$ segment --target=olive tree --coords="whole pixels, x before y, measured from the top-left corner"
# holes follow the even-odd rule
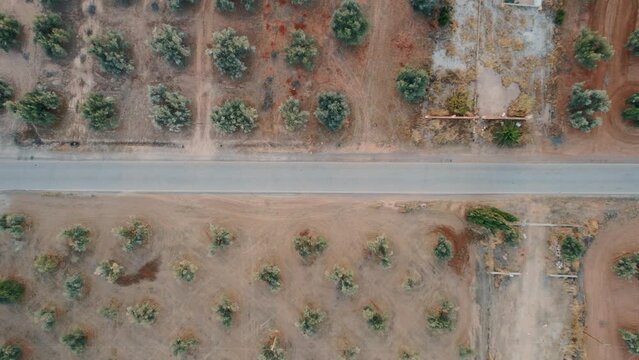
[[[417,352],[413,352],[405,350],[404,350],[402,351],[401,351],[399,356],[399,360],[418,360],[419,356],[418,358],[419,354]]]
[[[9,101],[13,98],[14,94],[14,91],[12,86],[7,82],[1,79],[0,80],[0,111],[4,109],[5,109],[5,103]]]
[[[361,351],[359,347],[352,345],[354,346],[348,346],[340,351],[340,356],[339,360],[353,360],[357,359]]]
[[[195,278],[196,273],[198,269],[198,266],[191,262],[187,260],[181,260],[174,263],[172,269],[177,280],[189,283],[193,281]]]
[[[363,307],[362,312],[363,317],[366,321],[367,324],[370,329],[379,332],[381,332],[385,330],[387,326],[387,316],[379,310],[377,306],[373,303],[369,303]]]
[[[99,263],[94,273],[96,275],[104,278],[110,283],[114,283],[124,274],[125,270],[124,266],[123,266],[112,260],[106,260]]]
[[[8,343],[0,347],[0,360],[17,360],[21,359],[22,355],[22,349],[19,345],[15,344],[10,344]]]
[[[311,336],[317,333],[321,324],[322,324],[326,317],[326,313],[320,309],[306,306],[301,316],[296,325],[302,334],[306,336]]]
[[[636,56],[639,56],[639,28],[631,33],[628,39],[626,46],[631,53]]]
[[[10,279],[2,279],[0,282],[0,304],[8,304],[15,303],[19,302],[22,298],[24,294],[25,290],[25,285],[21,282],[16,280]]]
[[[456,317],[455,309],[452,303],[447,300],[443,300],[439,306],[435,310],[431,312],[427,315],[427,325],[429,329],[435,333],[440,333],[446,331],[452,331]]]
[[[240,100],[235,99],[226,101],[220,106],[213,107],[212,112],[210,116],[210,120],[222,134],[231,134],[240,131],[244,133],[250,133],[256,126],[256,122],[258,115],[256,109],[248,105],[244,102]]]
[[[235,313],[239,311],[239,305],[235,302],[231,300],[227,297],[223,297],[219,304],[216,306],[215,311],[221,324],[226,328],[229,328],[232,324]]]
[[[63,230],[61,236],[67,240],[67,244],[71,249],[72,251],[80,253],[85,252],[90,241],[90,230],[86,227],[82,225],[75,225],[67,229]]]
[[[137,324],[145,326],[150,326],[156,321],[158,313],[158,306],[152,301],[147,299],[141,302],[126,308],[126,312],[131,322]]]
[[[161,55],[167,63],[174,65],[178,67],[182,67],[186,64],[186,60],[190,55],[190,51],[185,42],[186,34],[170,24],[163,24],[153,29],[150,45],[154,52]]]
[[[301,30],[296,30],[291,33],[291,39],[288,45],[285,49],[285,59],[288,64],[292,66],[301,66],[307,70],[311,71],[314,67],[314,60],[318,53],[315,39]]]
[[[619,329],[619,332],[626,345],[629,352],[630,353],[634,355],[639,355],[639,333],[634,333],[625,329]]]
[[[246,11],[255,11],[255,4],[256,0],[215,0],[215,5],[218,10],[222,12],[231,12],[235,11],[236,7],[236,2],[239,1],[241,2]]]
[[[622,113],[622,117],[626,120],[633,122],[634,126],[639,126],[639,92],[635,93],[626,99],[625,103],[628,107],[624,109]]]
[[[325,272],[326,277],[334,283],[338,291],[342,294],[346,296],[353,296],[357,291],[359,286],[355,283],[354,279],[354,275],[352,271],[344,268],[338,265],[334,265],[333,270]]]
[[[439,235],[437,242],[433,250],[435,257],[439,260],[443,262],[448,262],[453,256],[453,250],[451,242],[447,240],[445,236]]]
[[[8,109],[19,117],[24,122],[31,125],[48,127],[54,124],[57,119],[55,112],[61,106],[61,101],[58,95],[44,86],[39,85],[32,91],[27,93],[18,101],[14,102],[10,101],[6,103]]]
[[[189,107],[190,103],[188,99],[178,92],[170,89],[165,84],[160,84],[155,86],[149,86],[148,90],[149,94],[149,98],[152,108],[151,118],[154,125],[158,128],[172,132],[181,132],[185,128],[190,126],[192,122],[192,113]]]
[[[218,226],[214,224],[209,224],[209,234],[211,238],[211,242],[209,248],[209,255],[215,255],[219,251],[231,245],[235,239],[235,235],[226,229],[222,227]]]
[[[121,238],[124,241],[123,246],[123,250],[130,252],[142,246],[150,237],[151,233],[150,226],[139,219],[132,218],[127,226],[117,228],[113,229],[114,234]]]
[[[46,331],[50,331],[54,328],[56,321],[56,309],[53,307],[45,307],[35,312],[34,317],[34,321],[38,324],[40,324],[41,328]]]
[[[80,111],[83,118],[87,121],[89,126],[92,130],[99,131],[110,130],[115,129],[118,125],[118,120],[115,107],[115,99],[112,97],[104,95],[100,93],[90,93],[87,98],[81,106]]]
[[[12,48],[19,46],[20,33],[21,34],[20,24],[14,17],[4,13],[0,13],[0,49],[1,49],[7,52]]]
[[[97,313],[104,318],[108,320],[113,320],[117,319],[120,310],[121,304],[121,303],[115,299],[111,299],[108,303],[102,306],[101,306],[97,309]]]
[[[281,114],[284,124],[285,128],[289,131],[295,131],[301,129],[305,127],[309,117],[309,112],[301,110],[301,102],[298,98],[290,97],[279,107],[279,113]]]
[[[276,265],[270,264],[264,264],[256,276],[257,279],[262,281],[267,284],[271,291],[276,292],[280,290],[281,284],[281,272],[280,268]]]
[[[331,27],[337,39],[349,45],[358,45],[362,42],[368,31],[369,27],[369,23],[360,6],[355,0],[344,0],[339,8],[334,11],[331,22]]]
[[[41,254],[36,256],[34,262],[34,268],[40,273],[52,273],[56,271],[59,267],[61,262],[61,258],[54,254],[50,253]]]
[[[247,69],[245,61],[249,54],[255,51],[254,47],[250,44],[248,38],[243,35],[238,35],[235,29],[229,27],[217,32],[213,32],[214,45],[212,49],[207,50],[207,54],[213,59],[213,63],[220,72],[234,80],[240,80]]]
[[[134,71],[134,66],[128,52],[130,46],[125,40],[121,32],[114,31],[107,31],[106,33],[93,36],[89,41],[89,47],[87,52],[95,57],[103,71],[113,75],[124,75]]]
[[[319,94],[317,101],[317,108],[314,115],[323,126],[327,127],[330,131],[334,132],[342,128],[344,122],[350,113],[350,108],[345,96],[341,93],[335,92],[326,92]]]
[[[570,99],[567,107],[570,123],[572,127],[580,130],[585,133],[589,132],[594,128],[599,126],[603,123],[601,119],[592,115],[596,112],[608,112],[610,105],[610,101],[605,90],[596,90],[584,89],[583,83],[578,83],[573,85]]]
[[[412,103],[416,103],[422,101],[426,95],[426,91],[429,84],[429,77],[427,72],[423,70],[414,68],[410,66],[405,66],[400,71],[396,79],[396,88],[405,100]]]
[[[408,0],[414,11],[421,13],[428,16],[432,15],[435,10],[439,4],[439,0]]]
[[[291,4],[296,5],[306,5],[310,3],[311,3],[312,0],[290,0]]]
[[[68,53],[65,48],[69,42],[71,37],[70,33],[64,28],[64,22],[59,14],[53,13],[46,13],[39,15],[37,15],[33,23],[34,42],[42,47],[46,54],[51,57],[58,58],[65,57]]]
[[[294,247],[297,253],[306,261],[311,262],[315,260],[315,258],[322,254],[328,246],[328,242],[324,237],[320,236],[315,236],[311,235],[309,231],[307,230],[302,232],[297,236],[293,240]]]
[[[83,289],[85,284],[84,285],[84,280],[81,275],[76,273],[74,274],[68,275],[65,279],[63,283],[63,293],[66,298],[72,300],[78,299],[82,294]]]
[[[24,214],[16,213],[5,213],[0,216],[0,231],[8,232],[12,239],[16,240],[20,240],[23,238],[24,234],[28,227],[28,222],[27,218]]]
[[[279,342],[279,338],[276,332],[270,336],[266,342],[262,343],[260,351],[258,355],[258,360],[286,360],[286,354],[285,349],[281,346]]]
[[[197,340],[194,336],[189,334],[190,335],[180,336],[176,337],[171,344],[171,352],[174,357],[182,357],[193,353],[199,344],[199,340]]]
[[[367,244],[367,249],[369,256],[376,258],[377,260],[383,268],[387,269],[391,267],[391,257],[393,256],[393,252],[391,248],[388,240],[385,234],[383,234],[376,237],[375,240],[369,241]]]
[[[613,270],[617,276],[625,280],[630,280],[639,277],[639,253],[635,253],[630,255],[624,256],[618,259],[613,266]]]
[[[77,355],[82,354],[85,350],[88,343],[88,336],[86,332],[79,328],[77,328],[61,337],[60,341],[69,348],[71,352]]]
[[[598,33],[584,27],[574,43],[575,58],[578,64],[589,70],[596,68],[598,62],[601,60],[607,61],[611,58],[614,52],[611,46],[605,38],[601,37]]]
[[[181,10],[185,5],[186,4],[194,4],[196,0],[167,0],[166,2],[168,7],[172,10],[177,11],[177,10]]]

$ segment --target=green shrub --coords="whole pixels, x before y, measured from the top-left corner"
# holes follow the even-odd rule
[[[123,246],[123,250],[130,252],[138,248],[148,241],[150,237],[151,233],[150,226],[138,219],[134,218],[130,220],[129,225],[124,227],[116,228],[113,230],[115,234],[121,238],[124,242]]]
[[[235,11],[235,6],[236,8],[235,1],[237,0],[215,0],[215,5],[218,10],[224,12],[231,12]],[[241,2],[247,11],[251,12],[255,10],[255,0],[241,0]]]
[[[123,36],[120,32],[114,31],[107,31],[105,34],[93,36],[89,41],[88,53],[94,56],[97,60],[102,70],[113,75],[124,75],[133,71],[134,67],[128,54],[129,44],[125,41]]]
[[[391,267],[391,257],[393,256],[393,252],[390,247],[389,242],[387,239],[386,235],[383,234],[376,237],[376,239],[367,243],[367,250],[370,256],[375,257],[383,268],[387,269]]]
[[[639,29],[638,29],[631,33],[631,34],[628,39],[626,46],[633,55],[639,56]]]
[[[626,345],[630,354],[639,355],[639,333],[634,333],[630,331],[623,329],[619,329],[619,332]]]
[[[42,329],[46,331],[50,331],[54,328],[56,320],[56,312],[55,308],[51,307],[46,307],[39,310],[35,313],[35,322],[40,325]]]
[[[33,24],[34,42],[42,47],[46,54],[51,57],[60,58],[66,56],[68,53],[65,48],[69,42],[71,37],[70,33],[64,29],[64,22],[59,14],[53,13],[45,13],[37,16],[36,17]]]
[[[295,237],[293,241],[296,252],[305,260],[312,262],[316,257],[320,255],[324,252],[328,245],[327,241],[324,237],[320,236],[312,236],[308,230],[301,233]]]
[[[427,16],[428,16],[432,15],[434,11],[439,4],[439,0],[409,0],[410,3],[414,11],[421,13]]]
[[[90,230],[86,227],[82,225],[76,225],[72,227],[67,229],[62,232],[62,236],[67,240],[68,245],[73,251],[81,253],[81,252],[85,252],[90,241]]]
[[[469,210],[466,215],[467,221],[471,223],[479,226],[488,230],[494,234],[498,231],[501,231],[507,234],[515,232],[509,223],[518,221],[517,217],[509,213],[493,207],[478,207]]]
[[[115,320],[118,316],[121,305],[117,300],[113,299],[111,299],[111,300],[107,305],[101,306],[97,309],[97,313],[104,318],[108,320]]]
[[[566,14],[565,10],[560,8],[557,11],[555,14],[553,21],[556,26],[560,26],[563,25],[565,18]]]
[[[195,277],[198,267],[193,263],[187,260],[182,260],[173,264],[172,269],[176,278],[181,281],[189,283],[193,281]]]
[[[358,285],[354,281],[354,276],[353,272],[342,267],[338,265],[335,265],[332,271],[326,273],[327,278],[335,283],[337,289],[341,293],[346,296],[351,296],[355,294],[358,289]]]
[[[405,66],[400,71],[396,79],[396,87],[397,89],[405,100],[412,103],[416,103],[422,101],[426,95],[426,90],[429,84],[429,77],[427,72],[423,70],[413,68],[409,66]]]
[[[25,285],[18,281],[9,279],[0,280],[0,304],[8,304],[15,303],[19,302],[22,298],[24,294],[25,290]]]
[[[316,46],[316,42],[314,38],[307,35],[303,30],[296,30],[291,33],[291,40],[285,50],[285,59],[288,64],[292,66],[299,65],[310,71],[314,66],[314,60],[318,53]]]
[[[584,132],[589,132],[594,128],[602,125],[602,120],[593,116],[594,112],[608,112],[610,105],[610,100],[604,90],[592,90],[583,88],[583,83],[573,84],[571,96],[568,105],[569,118],[571,126]]]
[[[11,85],[5,81],[0,79],[0,110],[3,110],[5,107],[5,103],[9,101],[13,98],[14,95],[14,91]],[[1,33],[1,29],[0,27],[0,31]],[[1,27],[1,22],[0,25]]]
[[[512,121],[505,121],[500,124],[493,129],[493,142],[497,145],[501,147],[514,147],[520,145],[522,133],[520,128],[516,122]]]
[[[281,284],[281,279],[280,270],[278,266],[270,264],[265,264],[257,274],[257,279],[263,281],[268,285],[272,292],[276,292],[280,290]]]
[[[342,93],[334,92],[323,92],[318,97],[318,104],[314,115],[322,125],[326,126],[330,131],[334,132],[342,128],[344,120],[346,119],[350,112],[350,108],[345,97]]]
[[[453,305],[447,300],[443,300],[440,305],[435,311],[428,314],[427,319],[427,325],[430,330],[436,333],[439,333],[445,331],[452,331],[454,323],[456,316]]]
[[[611,58],[614,52],[612,48],[605,38],[601,37],[598,33],[584,27],[576,40],[574,46],[575,58],[578,64],[589,70],[596,68],[598,62],[601,60],[607,61]]]
[[[20,119],[25,122],[37,126],[43,126],[47,127],[52,125],[57,119],[54,113],[59,107],[61,103],[60,99],[56,93],[47,89],[45,86],[39,85],[34,90],[25,94],[21,100],[14,102],[10,101],[6,103],[7,108],[12,112],[17,114]]]
[[[444,262],[448,262],[453,256],[453,250],[451,242],[447,240],[445,236],[439,235],[437,243],[433,250],[435,257],[439,260]]]
[[[283,119],[285,128],[289,131],[295,131],[301,129],[305,127],[309,117],[309,111],[301,111],[301,101],[293,97],[289,97],[286,102],[285,102],[279,107],[279,111]]]
[[[473,112],[473,102],[468,92],[464,90],[458,90],[453,93],[446,101],[446,105],[447,109],[451,114],[459,116],[464,116],[469,113]]]
[[[168,7],[172,10],[177,11],[177,10],[181,10],[185,5],[186,4],[194,4],[196,0],[167,0],[166,2]]]
[[[613,270],[617,276],[625,280],[630,280],[639,277],[639,253],[635,253],[631,255],[625,256],[618,259],[613,266]]]
[[[14,240],[21,240],[28,226],[27,218],[25,215],[17,213],[7,213],[0,216],[0,230],[3,231],[8,232]]]
[[[179,336],[175,338],[171,344],[171,352],[174,357],[182,357],[188,354],[192,354],[199,344],[199,341],[192,335],[185,336]]]
[[[129,318],[132,323],[148,326],[152,325],[156,321],[158,313],[158,308],[156,304],[150,300],[144,300],[143,302],[127,307],[126,311]]]
[[[59,268],[61,261],[60,257],[56,255],[52,254],[42,254],[35,257],[34,264],[34,268],[40,273],[50,273],[55,272]]]
[[[84,330],[78,328],[63,336],[60,340],[63,344],[67,346],[71,352],[77,355],[82,354],[85,350],[88,343],[88,336]]]
[[[121,265],[112,260],[106,260],[99,263],[94,273],[96,275],[104,278],[110,283],[114,283],[124,274],[125,270],[124,266]]]
[[[585,246],[582,241],[571,236],[566,236],[563,240],[560,247],[561,257],[564,261],[573,262],[579,259],[585,252]]]
[[[234,315],[239,309],[239,305],[235,302],[231,301],[228,297],[223,297],[221,301],[215,309],[215,311],[221,324],[228,329],[232,324]]]
[[[339,8],[336,9],[333,14],[331,23],[331,27],[337,39],[349,45],[359,45],[363,40],[367,33],[369,28],[369,24],[359,4],[354,0],[344,0]]]
[[[404,350],[405,351],[401,351],[399,356],[399,360],[416,360],[420,359],[418,357],[419,354],[416,352],[412,352]]]
[[[473,350],[469,347],[464,345],[460,345],[458,348],[459,357],[462,359],[464,359],[470,357],[475,354],[474,353]]]
[[[633,122],[634,126],[639,126],[639,92],[635,93],[625,100],[625,104],[630,106],[623,110],[622,115],[624,119]]]
[[[210,120],[222,134],[231,134],[240,131],[244,133],[250,133],[256,126],[257,115],[257,110],[240,100],[230,100],[225,102],[220,106],[213,107],[212,112],[210,116]]]
[[[20,34],[21,32],[19,23],[14,17],[4,13],[0,13],[0,48],[7,52],[12,48],[17,47],[19,44]]]
[[[349,346],[341,351],[341,353],[340,360],[352,360],[357,359],[358,356],[361,351],[359,347],[355,346]]]
[[[211,243],[209,249],[209,255],[215,255],[218,251],[223,249],[231,245],[235,239],[235,235],[230,232],[226,229],[210,223],[209,229],[209,233],[211,238]]]
[[[407,292],[411,291],[415,289],[421,285],[421,276],[417,273],[415,274],[410,274],[403,280],[402,284],[402,288]]]
[[[16,344],[6,344],[0,347],[0,360],[17,360],[21,359],[22,355],[22,350],[20,346]]]
[[[81,295],[82,291],[84,287],[84,281],[80,274],[73,274],[66,277],[63,284],[63,293],[66,298],[73,300],[78,299]]]
[[[451,24],[453,20],[453,7],[447,5],[440,8],[437,21],[438,21],[439,28],[440,27],[445,27]]]
[[[176,28],[168,24],[163,24],[153,29],[150,45],[154,52],[163,56],[164,60],[168,63],[180,67],[185,66],[186,60],[190,55],[190,51],[185,42],[186,33],[180,31]]]
[[[385,330],[386,328],[387,317],[377,308],[375,304],[371,303],[364,306],[362,312],[363,317],[366,321],[368,327],[372,330],[380,332]]]
[[[312,0],[290,0],[291,4],[296,5],[305,5],[309,4]]]
[[[245,62],[246,57],[256,50],[251,45],[247,37],[238,35],[235,29],[231,28],[227,28],[213,33],[214,47],[207,51],[207,54],[212,57],[214,65],[220,72],[234,80],[239,80],[247,69]]]
[[[152,107],[152,113],[151,117],[154,125],[158,128],[172,132],[181,132],[185,127],[189,127],[192,122],[192,114],[189,108],[190,101],[185,97],[176,91],[172,91],[163,84],[155,86],[149,86],[149,97]]]
[[[325,312],[319,309],[306,306],[302,315],[296,325],[302,334],[306,336],[311,336],[317,333],[321,324],[325,320],[326,316]]]
[[[115,106],[115,98],[98,93],[90,93],[85,101],[81,106],[81,114],[85,120],[87,120],[89,126],[92,130],[99,131],[110,130],[115,129],[118,125],[118,121]]]
[[[63,0],[39,0],[41,4],[45,7],[52,7],[57,5]]]
[[[275,334],[270,336],[267,342],[263,343],[260,351],[258,355],[258,360],[285,360],[286,357],[284,348],[279,344],[278,340],[279,340],[278,336]]]

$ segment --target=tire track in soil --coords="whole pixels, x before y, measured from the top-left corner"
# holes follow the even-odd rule
[[[209,107],[209,100],[212,87],[207,75],[207,63],[208,57],[205,52],[207,48],[207,36],[212,33],[212,16],[206,16],[212,13],[211,5],[211,1],[201,1],[201,7],[198,11],[198,16],[197,20],[198,24],[195,45],[195,66],[196,90],[194,112],[194,133],[191,145],[192,151],[210,153],[213,145],[210,135],[211,126],[207,118]]]

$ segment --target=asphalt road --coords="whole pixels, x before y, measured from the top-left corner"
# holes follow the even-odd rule
[[[0,160],[0,190],[81,191],[104,192],[177,192],[236,193],[326,193],[375,194],[561,194],[588,195],[639,195],[639,164],[523,164],[384,162],[275,162],[141,161],[70,161]]]

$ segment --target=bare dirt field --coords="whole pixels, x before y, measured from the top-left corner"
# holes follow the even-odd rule
[[[636,328],[638,319],[632,305],[637,292],[620,293],[626,284],[614,278],[608,267],[621,252],[632,251],[631,231],[637,223],[637,200],[571,199],[567,206],[565,199],[522,198],[494,200],[485,198],[413,201],[409,198],[333,197],[106,195],[4,193],[0,199],[0,212],[14,211],[28,214],[32,223],[23,241],[12,241],[1,233],[0,274],[26,281],[27,293],[21,304],[0,306],[0,317],[4,319],[0,341],[15,341],[24,345],[30,358],[67,358],[68,352],[57,339],[74,326],[84,327],[91,334],[85,358],[170,358],[169,345],[174,337],[184,332],[193,332],[201,342],[193,358],[210,359],[254,359],[261,341],[277,328],[291,359],[332,359],[346,339],[362,349],[362,359],[394,359],[402,349],[416,350],[422,358],[458,359],[458,345],[471,346],[475,359],[509,360],[515,352],[523,359],[564,359],[570,345],[573,297],[566,287],[575,287],[574,294],[583,298],[583,289],[569,281],[545,277],[550,259],[545,253],[550,231],[543,227],[522,227],[520,245],[502,253],[471,233],[463,217],[466,209],[474,204],[490,204],[511,211],[528,223],[583,223],[591,219],[598,221],[601,235],[596,237],[584,263],[589,334],[615,347],[603,346],[587,341],[587,349],[591,359],[626,359],[615,329],[620,325]],[[152,236],[147,246],[126,254],[111,229],[124,224],[133,215],[151,224]],[[458,314],[453,332],[435,336],[426,329],[425,314],[444,297],[454,302]],[[329,240],[328,250],[309,266],[294,251],[292,237],[307,228]],[[157,322],[148,328],[129,323],[122,309],[147,297],[157,302],[160,310]],[[351,299],[339,295],[324,273],[336,263],[353,269],[360,291]],[[71,256],[59,235],[61,230],[81,222],[93,231],[88,253]],[[322,307],[329,316],[316,336],[303,337],[295,325],[306,303]],[[394,254],[391,268],[386,270],[365,255],[365,243],[383,232],[389,237]],[[232,246],[213,256],[208,256],[208,223],[215,223],[237,232],[237,240]],[[211,307],[225,293],[238,301],[240,309],[236,323],[226,332],[217,321]],[[389,329],[379,336],[366,327],[360,308],[371,300],[389,316]],[[273,294],[253,276],[260,266],[271,261],[282,269],[282,290]],[[99,261],[112,259],[126,267],[126,280],[113,285],[92,274]],[[51,251],[66,257],[62,268],[52,275],[37,274],[31,262],[36,255]],[[61,285],[65,274],[80,272],[86,281],[88,290],[78,301],[65,300]],[[51,334],[33,324],[33,313],[45,305],[55,306],[60,316]],[[440,233],[452,241],[456,255],[447,267],[435,259],[431,250]],[[170,265],[186,258],[200,267],[191,285],[176,281]],[[113,298],[123,304],[117,319],[112,322],[95,313]],[[400,284],[410,273],[422,279],[415,291],[405,292]],[[521,277],[507,278],[489,275],[484,270],[521,271]],[[500,269],[491,268],[484,258],[491,251],[499,255]],[[134,281],[140,268],[146,274],[140,282]],[[612,305],[610,294],[620,295]]]

